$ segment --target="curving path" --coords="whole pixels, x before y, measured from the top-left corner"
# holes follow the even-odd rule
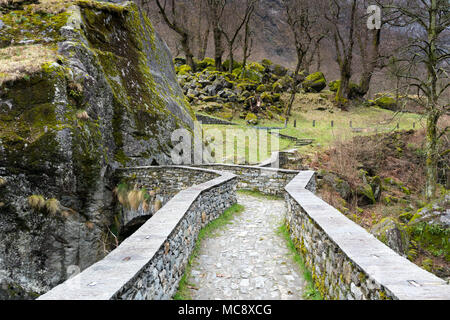
[[[239,300],[243,299],[254,300],[278,300],[297,300],[302,299],[305,282],[298,267],[293,260],[282,236],[277,234],[277,230],[284,218],[285,202],[278,200],[268,200],[245,195],[238,195],[238,202],[245,206],[245,211],[241,214],[234,217],[231,224],[216,232],[214,236],[203,240],[198,258],[193,265],[189,282],[192,286],[191,295],[194,300],[209,300],[216,299]]]

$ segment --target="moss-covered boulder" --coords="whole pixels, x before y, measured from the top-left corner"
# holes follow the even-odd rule
[[[286,75],[288,71],[288,69],[278,64],[270,64],[272,65],[268,65],[267,68],[269,72],[278,77],[282,77]]]
[[[103,257],[106,249],[112,249],[111,230],[117,230],[112,189],[114,169],[122,166],[145,165],[171,163],[171,133],[178,128],[192,128],[194,116],[176,80],[172,58],[166,45],[155,32],[147,16],[131,2],[117,4],[87,0],[74,1],[26,1],[14,9],[2,8],[0,35],[0,63],[2,70],[0,77],[0,179],[7,182],[0,190],[0,296],[31,297],[44,292],[67,278],[70,274],[69,266],[75,266],[84,269]]]
[[[247,114],[245,118],[245,121],[249,124],[253,125],[257,125],[258,123],[258,118],[255,114],[250,112],[250,113]]]
[[[259,72],[252,69],[244,69],[246,70],[242,70],[240,74],[240,78],[248,80],[254,82],[258,83],[262,81],[262,74]]]
[[[341,196],[344,200],[349,200],[352,194],[352,190],[349,183],[341,178],[335,174],[330,172],[324,172],[323,175],[323,181],[326,183]]]
[[[262,93],[268,90],[270,90],[269,86],[265,85],[266,84],[262,84],[260,85],[256,88],[256,92],[258,93]]]
[[[328,86],[329,86],[330,91],[335,92],[337,92],[340,86],[341,80],[335,80],[330,82],[329,82]]]
[[[408,251],[410,238],[407,231],[405,226],[397,221],[393,217],[389,217],[383,219],[370,230],[372,234],[376,236],[380,240],[396,252],[401,255],[406,256]]]
[[[261,64],[265,67],[273,65],[273,62],[271,60],[267,59],[263,59],[261,62]]]
[[[248,64],[248,69],[255,71],[259,73],[263,73],[265,70],[265,66],[256,62],[250,62],[252,63]]]
[[[349,97],[352,98],[363,95],[362,94],[361,89],[359,85],[355,83],[351,82],[350,81],[349,88]],[[336,81],[331,81],[328,85],[330,89],[330,91],[335,92],[336,92],[339,90],[341,82],[341,80],[334,80]]]
[[[322,91],[327,85],[327,83],[324,74],[321,72],[317,72],[311,74],[306,77],[302,84],[303,87],[306,92],[315,92],[317,93]]]
[[[229,70],[230,64],[231,63],[229,59],[226,59],[222,64],[223,71],[224,70]],[[232,69],[233,70],[240,68],[242,68],[242,64],[235,60],[233,60],[233,64]]]
[[[175,68],[177,74],[180,75],[190,75],[191,71],[192,73],[192,68],[188,65],[185,64]]]
[[[201,71],[207,68],[211,68],[209,67],[215,68],[215,60],[207,57],[207,58],[204,59],[200,61],[196,61],[196,66],[198,71]]]
[[[393,111],[397,110],[397,103],[396,99],[388,95],[381,95],[373,101],[374,104],[379,107],[385,109]]]
[[[272,91],[276,93],[279,93],[283,91],[283,84],[281,80],[277,80],[277,81],[273,83],[272,87]]]

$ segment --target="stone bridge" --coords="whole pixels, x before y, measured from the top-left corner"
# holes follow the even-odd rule
[[[299,252],[303,257],[308,268],[312,271],[314,282],[324,298],[329,299],[450,299],[450,284],[417,266],[393,251],[361,227],[353,222],[315,195],[315,173],[311,171],[295,171],[264,167],[212,164],[198,167],[167,166],[130,168],[119,170],[118,175],[122,178],[133,179],[134,183],[149,189],[159,188],[157,197],[161,205],[150,210],[141,208],[123,210],[122,224],[129,227],[130,235],[105,258],[41,296],[37,300],[160,299],[171,299],[176,291],[201,228],[219,216],[229,207],[237,202],[236,189],[257,190],[265,194],[282,195],[285,203],[282,207],[274,206],[283,212],[283,219]],[[243,280],[240,284],[245,285],[254,280],[250,272],[249,281]],[[252,203],[245,203],[245,196],[243,206],[252,207]],[[300,285],[289,290],[302,290]],[[269,255],[267,259],[277,259]],[[293,297],[300,296],[295,291]],[[245,223],[242,230],[245,235]]]

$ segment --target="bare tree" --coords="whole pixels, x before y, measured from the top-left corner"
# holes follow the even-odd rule
[[[332,39],[334,43],[336,56],[336,60],[339,66],[340,76],[340,84],[335,100],[340,107],[344,109],[350,92],[350,81],[352,74],[353,53],[355,40],[355,24],[357,16],[358,2],[357,0],[346,1],[344,0],[329,0],[330,11],[325,16],[329,23],[331,30]]]
[[[222,59],[224,51],[222,40],[222,34],[221,24],[224,11],[225,7],[227,3],[227,0],[207,0],[208,7],[209,11],[209,17],[213,31],[215,52],[214,54],[215,62],[215,66],[218,71],[222,70]]]
[[[244,34],[243,55],[242,70],[246,70],[247,61],[248,59],[251,55],[253,47],[253,32],[251,31],[250,22],[251,19],[248,19],[245,25]],[[241,75],[244,76],[244,73]]]
[[[237,15],[238,7],[237,0],[233,0],[235,1],[230,1],[229,9],[228,20],[228,28],[221,26],[221,30],[226,40],[228,47],[229,55],[229,59],[230,63],[228,72],[229,70],[230,74],[233,70],[235,45],[242,30],[244,27],[244,31],[248,31],[248,26],[252,16],[255,10],[255,6],[258,0],[246,0],[244,6],[245,8],[242,16]],[[241,2],[239,5],[242,5]]]
[[[155,0],[161,14],[168,27],[177,33],[181,38],[180,42],[183,51],[185,55],[187,63],[194,71],[196,67],[193,58],[193,53],[191,47],[190,31],[186,27],[183,23],[184,19],[180,14],[178,10],[180,9],[181,5],[174,0],[162,0]]]
[[[438,123],[440,118],[444,113],[449,112],[450,108],[448,101],[449,96],[450,50],[450,7],[447,0],[395,0],[381,2],[387,15],[391,17],[390,22],[393,26],[404,28],[404,32],[408,34],[409,41],[407,45],[399,49],[397,63],[403,63],[404,67],[397,69],[402,71],[400,77],[407,80],[411,86],[415,87],[425,98],[417,97],[416,102],[424,105],[427,113],[426,152],[426,173],[427,179],[425,191],[426,197],[430,199],[435,196],[438,177],[438,170],[437,165],[440,157],[438,149],[439,139],[448,133],[449,127],[439,130]]]
[[[295,70],[292,83],[292,91],[289,103],[286,109],[286,116],[289,117],[291,113],[292,106],[297,92],[297,76],[301,69],[308,69],[314,57],[320,42],[324,36],[319,27],[319,5],[320,1],[313,5],[308,0],[283,0],[287,21],[288,24],[293,35],[297,59],[296,69]]]
[[[209,36],[211,32],[211,23],[208,14],[207,0],[198,0],[194,2],[198,3],[196,7],[197,14],[197,18],[195,22],[196,32],[195,39],[196,37],[197,51],[197,59],[202,60],[205,58],[209,40]]]

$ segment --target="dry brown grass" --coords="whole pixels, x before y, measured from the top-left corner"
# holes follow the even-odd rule
[[[41,209],[45,206],[45,200],[43,196],[39,195],[33,195],[28,198],[28,202],[29,206],[36,210],[40,210]]]
[[[59,201],[56,199],[50,199],[45,202],[45,207],[48,212],[52,215],[56,215],[56,214],[61,212],[61,207]]]
[[[85,121],[90,119],[90,118],[87,112],[85,111],[78,111],[76,115],[77,119],[81,120],[85,120]]]
[[[89,221],[85,222],[86,227],[90,230],[92,230],[95,226],[93,222]]]
[[[156,200],[154,203],[154,210],[155,212],[159,210],[162,206],[162,204],[160,200]]]
[[[145,192],[141,190],[133,190],[129,192],[127,197],[128,203],[131,209],[136,210],[138,209],[140,205],[144,202],[145,196]]]
[[[39,44],[34,45],[14,46],[0,49],[0,85],[7,81],[22,79],[25,75],[30,75],[41,70],[44,63],[55,62],[57,56],[55,51],[49,48]]]

